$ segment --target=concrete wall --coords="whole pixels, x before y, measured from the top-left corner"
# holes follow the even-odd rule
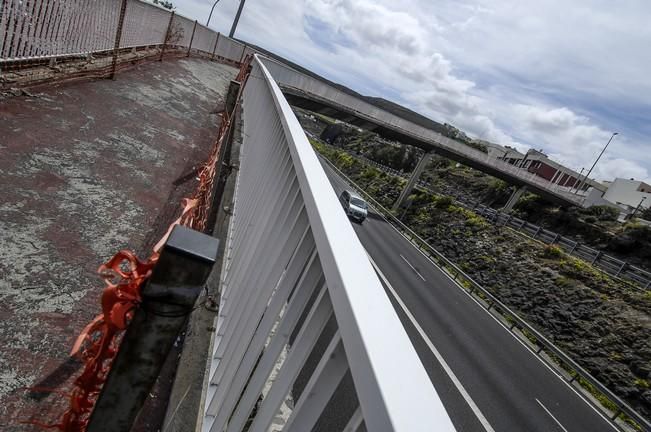
[[[641,207],[644,208],[651,206],[651,193],[642,192],[638,190],[650,190],[651,187],[640,181],[618,178],[613,182],[612,182],[604,195],[603,198],[615,204],[622,204],[634,208],[639,204],[642,199],[646,197]]]

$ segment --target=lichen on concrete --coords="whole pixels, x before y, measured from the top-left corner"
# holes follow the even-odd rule
[[[65,399],[48,392],[29,391],[35,386],[66,390],[79,365],[69,359],[68,354],[76,335],[100,311],[99,300],[103,286],[96,272],[98,266],[122,248],[133,249],[145,259],[160,234],[174,217],[181,197],[195,187],[193,179],[178,187],[173,182],[204,160],[216,136],[219,120],[214,113],[222,104],[228,84],[237,72],[234,68],[205,60],[183,59],[143,65],[117,76],[117,80],[98,80],[46,87],[18,96],[0,100],[0,175],[4,184],[0,191],[0,395],[0,431],[33,430],[31,426],[20,425],[19,421],[33,419],[55,421],[65,406]]]

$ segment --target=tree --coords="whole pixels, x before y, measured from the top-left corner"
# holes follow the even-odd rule
[[[161,0],[153,0],[153,3],[167,9],[171,10],[175,9],[175,7],[171,1]]]

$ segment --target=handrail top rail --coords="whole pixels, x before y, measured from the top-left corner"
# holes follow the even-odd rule
[[[329,292],[365,421],[369,430],[424,431],[451,431],[455,430],[411,342],[350,223],[345,215],[328,179],[292,110],[274,79],[261,60],[261,56],[255,54],[251,78],[265,80],[268,84],[288,142],[292,159],[328,287]],[[401,374],[394,373],[396,364],[401,364]],[[404,385],[405,381],[410,383],[408,390]],[[255,65],[260,69],[257,77]]]

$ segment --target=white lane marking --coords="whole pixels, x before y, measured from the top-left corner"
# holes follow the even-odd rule
[[[425,279],[416,269],[401,253],[400,256],[419,277],[424,281],[426,281]]]
[[[556,418],[543,404],[541,401],[536,398],[537,403],[543,408],[546,412],[556,423],[564,432],[568,432],[568,431]]]
[[[483,414],[447,363],[443,358],[423,329],[416,320],[405,304],[371,257],[367,252],[369,260],[382,280],[383,280],[389,290],[403,311],[407,316],[437,360],[450,379],[469,406],[479,421],[487,432],[495,432]]]
[[[510,329],[488,310],[471,294],[462,287],[455,281],[451,275],[442,269],[419,248],[415,245],[403,234],[388,221],[382,214],[378,213],[395,232],[402,237],[423,256],[426,260],[430,262],[434,268],[438,270],[446,277],[471,300],[485,313],[490,317],[499,325],[518,343],[526,349],[534,358],[554,375],[569,389],[577,396],[591,409],[600,417],[614,430],[618,432],[621,430],[595,406],[587,400],[587,398],[567,381],[560,373],[536,354],[532,349],[513,333]]]
[[[467,291],[456,281],[452,277],[452,276],[441,268],[408,238],[387,220],[385,216],[380,212],[376,210],[376,214],[384,220],[387,224],[392,229],[403,238],[440,272],[446,277],[463,293],[471,300],[477,304],[481,310],[494,320],[499,325],[504,328],[506,332],[538,361],[554,375],[569,389],[612,428],[617,432],[621,432],[617,425],[608,418],[577,389],[571,384],[555,369],[541,358],[527,345],[519,338],[505,325],[500,320],[484,307],[479,302],[474,296]],[[337,178],[341,178],[329,165],[328,170],[334,173]]]

